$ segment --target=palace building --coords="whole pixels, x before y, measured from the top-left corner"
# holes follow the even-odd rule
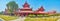
[[[52,13],[52,14],[56,13],[56,11],[50,12],[45,12],[45,10],[42,5],[39,9],[38,7],[38,10],[33,11],[31,7],[30,9],[30,6],[26,1],[23,6],[23,8],[17,8],[19,9],[15,11],[12,13],[16,15],[19,16],[17,15],[22,16],[28,16],[29,14],[33,14],[37,15],[42,14],[48,14]],[[9,14],[8,13],[7,11],[9,11],[5,9],[5,14]]]

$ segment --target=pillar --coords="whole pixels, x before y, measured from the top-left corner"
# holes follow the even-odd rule
[[[28,13],[26,13],[26,16],[28,16]]]

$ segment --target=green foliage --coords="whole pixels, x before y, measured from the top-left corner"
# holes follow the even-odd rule
[[[0,15],[4,14],[3,13],[3,12],[4,11],[0,12]]]
[[[41,18],[27,18],[23,21],[57,21],[58,18],[53,17],[55,18],[49,17],[43,17]]]
[[[18,5],[13,1],[12,1],[7,4],[7,8],[8,8],[10,12],[13,12],[13,10],[17,10],[18,9]]]
[[[41,14],[33,15],[35,14],[29,14],[30,17],[49,17],[49,15],[47,14],[43,14],[45,15]]]
[[[30,14],[29,16],[36,16],[31,14]]]
[[[53,16],[60,16],[60,14],[52,14],[54,15],[50,15]]]

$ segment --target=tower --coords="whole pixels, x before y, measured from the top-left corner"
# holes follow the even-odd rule
[[[40,8],[34,13],[40,14],[44,14],[44,12],[45,14],[44,9],[42,5],[41,8]]]
[[[40,6],[42,7],[37,10],[38,11],[39,11],[43,12],[44,10],[43,6]]]
[[[23,11],[32,11],[32,10],[27,2],[25,2],[22,9],[19,10]]]
[[[34,13],[32,12],[32,8],[30,8],[30,6],[27,2],[25,2],[22,9],[21,8],[19,12],[21,16],[26,16],[30,13]]]
[[[30,7],[28,3],[26,1],[25,4],[24,3],[23,8],[29,8]]]

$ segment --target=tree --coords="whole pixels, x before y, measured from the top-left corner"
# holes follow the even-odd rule
[[[0,14],[3,14],[3,11],[1,11]]]
[[[17,10],[18,8],[18,4],[17,4],[13,1],[9,2],[7,5],[7,9],[11,12],[13,12],[13,10]]]

